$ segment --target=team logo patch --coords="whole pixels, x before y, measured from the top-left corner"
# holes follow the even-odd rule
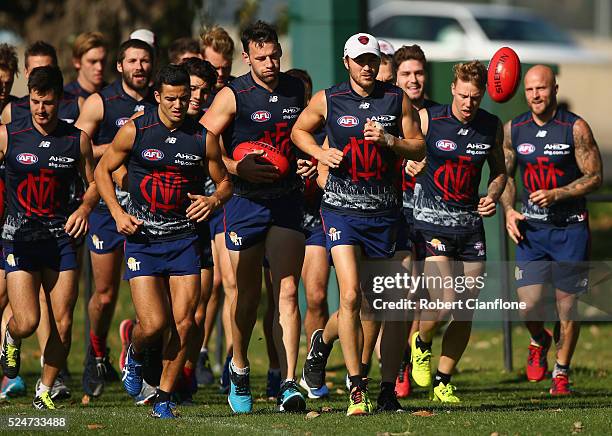
[[[115,123],[118,128],[120,128],[124,125],[129,121],[129,118],[127,117],[123,117],[118,119],[117,119]]]
[[[445,244],[444,244],[439,240],[434,238],[430,241],[427,241],[427,243],[435,249],[441,252],[445,252],[446,250]]]
[[[385,114],[383,115],[373,116],[370,118],[372,122],[373,121],[383,123],[390,122],[396,120],[396,116],[395,115],[391,115]]]
[[[287,108],[283,108],[283,114],[297,114],[301,109],[297,107],[291,107]]]
[[[152,161],[158,161],[164,158],[164,154],[161,150],[155,149],[147,149],[142,152],[142,157],[147,160]]]
[[[442,151],[448,151],[448,152],[456,150],[457,146],[457,144],[450,140],[442,139],[443,140],[438,140],[436,143],[436,147]]]
[[[252,113],[251,117],[252,121],[259,122],[265,122],[271,119],[271,115],[270,112],[264,110],[260,110],[253,113]]]
[[[141,262],[136,260],[134,257],[130,257],[129,259],[128,257],[127,264],[128,268],[132,271],[139,271],[140,269]]]
[[[526,155],[532,154],[536,149],[535,145],[528,143],[522,143],[517,147],[517,151],[519,154]]]
[[[523,270],[521,270],[517,265],[515,268],[515,280],[522,280],[523,278]]]
[[[474,245],[474,249],[477,250],[478,254],[478,256],[484,256],[485,254],[485,246],[483,242],[481,241],[477,241]]]
[[[21,154],[17,155],[16,160],[21,163],[26,165],[30,165],[35,163],[38,161],[38,157],[35,155],[31,153],[19,153]]]
[[[18,262],[18,258],[16,258],[12,253],[8,255],[6,259],[7,264],[12,267],[16,267]]]
[[[348,128],[356,126],[359,124],[359,120],[357,117],[349,115],[345,115],[338,118],[337,123],[339,125],[342,127],[346,127]]]
[[[234,245],[241,246],[242,244],[242,237],[240,237],[234,232],[232,231],[228,233],[231,241]]]
[[[358,39],[359,42],[364,45],[367,45],[369,41],[369,38],[367,36],[363,35],[361,36],[359,36]]]
[[[341,236],[341,231],[338,230],[333,227],[331,227],[328,232],[328,235],[333,243],[340,240]]]
[[[92,242],[94,246],[97,250],[102,250],[104,245],[104,241],[99,239],[99,237],[95,234],[94,234],[90,237],[92,238]]]

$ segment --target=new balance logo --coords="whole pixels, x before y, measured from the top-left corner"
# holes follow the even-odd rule
[[[49,148],[50,146],[50,141],[42,141],[39,145],[38,147],[41,148]]]
[[[177,140],[177,138],[175,137],[168,137],[167,139],[166,137],[165,143],[171,144],[175,144]]]
[[[272,95],[271,97],[270,95],[269,102],[274,103],[278,102],[278,96],[274,95]]]
[[[545,130],[539,130],[536,135],[536,137],[541,138],[542,138],[546,137],[547,133],[547,131]]]
[[[461,128],[457,133],[458,135],[465,136],[469,133],[469,130],[464,128]]]
[[[359,105],[359,109],[368,109],[370,107],[370,103],[368,102],[363,102]]]
[[[134,110],[135,114],[137,112],[143,111],[145,108],[145,106],[143,105],[135,105]]]

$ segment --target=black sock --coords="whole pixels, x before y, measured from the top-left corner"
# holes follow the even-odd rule
[[[393,382],[381,382],[380,385],[380,391],[381,393],[384,391],[394,391],[395,389],[395,383]]]
[[[356,375],[354,376],[349,376],[349,378],[351,390],[351,392],[354,387],[359,387],[364,390],[364,381],[362,375]]]
[[[424,342],[420,337],[420,335],[417,335],[416,340],[416,346],[422,351],[431,351],[432,346],[432,342]]]
[[[168,392],[166,392],[158,388],[156,397],[155,402],[158,403],[170,401],[171,397],[171,394]]]
[[[411,350],[409,346],[405,348],[403,358],[403,363],[407,364],[410,362],[411,356]]]
[[[323,339],[323,335],[320,335],[319,345],[326,354],[330,354],[333,347],[333,342],[329,344],[326,344]]]
[[[371,362],[367,362],[369,363],[361,363],[361,371],[364,376],[367,377],[370,371],[371,366]]]
[[[553,374],[552,373],[553,378],[560,374],[563,374],[568,375],[570,367],[570,365],[562,365],[557,362],[556,362],[554,367]]]
[[[537,344],[541,345],[545,345],[548,335],[546,331],[543,329],[542,328],[541,332],[534,336],[532,336],[532,338]]]
[[[449,374],[445,374],[441,372],[438,370],[435,375],[433,383],[434,387],[438,386],[440,384],[444,384],[445,386],[449,384],[451,379],[451,375]]]

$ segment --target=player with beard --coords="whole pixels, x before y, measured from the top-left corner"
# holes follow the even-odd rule
[[[117,230],[125,235],[126,276],[129,280],[138,322],[134,329],[123,369],[123,381],[126,391],[134,397],[141,392],[143,381],[143,361],[145,349],[163,339],[163,367],[152,416],[159,418],[172,418],[176,416],[171,396],[186,359],[193,333],[195,309],[200,295],[200,269],[199,240],[194,223],[204,221],[214,209],[219,208],[231,195],[231,186],[218,148],[207,143],[207,132],[195,119],[187,117],[190,95],[190,81],[186,68],[181,65],[168,65],[160,70],[155,81],[155,98],[159,105],[156,109],[145,109],[144,113],[121,128],[96,169],[96,177],[99,181],[101,193],[117,225]],[[113,186],[112,173],[124,164],[128,166],[127,176],[130,197],[126,210],[120,205]],[[205,169],[218,188],[211,197],[202,195]],[[170,197],[161,193],[171,191]]]
[[[570,363],[577,344],[580,330],[577,308],[579,296],[587,291],[589,273],[584,264],[589,258],[590,236],[585,196],[598,188],[602,182],[602,165],[599,150],[590,127],[582,118],[560,107],[557,102],[558,87],[553,71],[545,65],[536,65],[528,70],[524,78],[525,96],[530,110],[506,123],[504,147],[506,169],[510,177],[502,198],[508,234],[516,244],[516,268],[517,293],[520,301],[526,303],[527,307],[522,314],[531,337],[526,372],[529,381],[538,382],[545,378],[548,370],[547,355],[554,337],[544,326],[542,306],[548,298],[546,290],[547,284],[552,284],[559,322],[555,331],[556,361],[552,375],[551,395],[567,395],[572,393],[569,380]],[[516,193],[514,174],[518,163],[524,188],[521,213],[514,209]]]
[[[94,164],[90,140],[86,134],[58,118],[59,104],[63,90],[63,79],[58,67],[47,66],[33,69],[28,78],[31,116],[19,118],[7,125],[0,127],[0,153],[6,165],[7,215],[3,232],[3,243],[9,300],[13,311],[5,332],[0,360],[5,375],[13,379],[19,374],[21,340],[33,334],[41,320],[39,296],[42,285],[48,312],[49,335],[43,346],[44,364],[40,381],[37,385],[33,406],[38,409],[56,409],[49,393],[60,370],[64,366],[70,349],[73,312],[77,297],[78,267],[75,240],[87,232],[87,216],[95,205],[98,197],[93,179]],[[75,211],[70,202],[70,186],[80,177],[90,183],[79,206]],[[42,191],[51,193],[42,196]]]
[[[420,111],[422,129],[426,136],[427,152],[425,171],[418,179],[414,191],[414,221],[426,244],[424,275],[434,283],[457,283],[456,277],[465,277],[464,288],[430,285],[428,290],[431,301],[453,302],[477,297],[480,291],[476,279],[484,273],[486,250],[483,218],[495,215],[496,204],[503,191],[506,181],[502,147],[503,132],[500,120],[479,107],[485,92],[487,71],[484,65],[477,61],[455,64],[451,90],[453,98],[451,104],[434,106]],[[460,402],[450,378],[469,342],[472,324],[473,309],[456,310],[422,310],[418,329],[411,338],[412,377],[419,386],[432,386],[431,400],[454,403]],[[452,320],[448,325],[443,335],[441,356],[432,382],[431,370],[432,342],[436,328],[452,316]],[[490,174],[486,196],[480,198],[478,190],[485,161],[489,164]]]
[[[297,294],[299,278],[304,252],[304,237],[301,231],[301,196],[295,161],[289,134],[297,115],[303,107],[304,89],[299,80],[280,72],[281,47],[275,30],[269,24],[259,21],[246,28],[242,34],[243,58],[251,68],[250,72],[233,80],[217,94],[212,105],[202,118],[202,122],[216,141],[224,134],[225,162],[234,182],[234,195],[225,207],[226,243],[236,279],[237,293],[232,305],[232,325],[233,355],[230,365],[231,386],[228,400],[234,413],[251,413],[252,407],[247,351],[257,314],[257,307],[261,292],[261,268],[264,255],[268,259],[272,275],[276,308],[274,341],[279,354],[283,381],[277,400],[279,411],[304,411],[305,402],[295,382],[295,372],[299,348],[300,322]],[[239,161],[232,160],[232,153],[237,145],[248,140],[258,140],[268,143],[284,154],[292,164],[288,175],[280,180],[276,166],[258,164],[256,160],[263,150],[252,152]]]
[[[72,61],[74,67],[77,72],[77,79],[65,85],[64,90],[81,98],[83,101],[93,93],[100,91],[106,84],[104,81],[104,71],[106,63],[107,49],[107,45],[102,33],[98,32],[87,32],[78,35],[73,45]]]
[[[361,33],[349,37],[344,46],[344,64],[350,79],[316,94],[298,120],[292,132],[292,137],[298,147],[330,170],[324,183],[321,214],[326,235],[326,244],[335,266],[340,290],[340,307],[338,312],[331,316],[323,332],[313,335],[310,352],[305,363],[303,376],[310,387],[319,387],[325,383],[325,366],[334,340],[339,337],[349,377],[350,391],[347,415],[361,415],[373,412],[368,396],[367,383],[362,365],[363,343],[367,340],[374,344],[379,332],[380,322],[360,319],[362,285],[359,270],[364,258],[377,259],[393,257],[400,206],[399,178],[398,165],[400,157],[420,159],[424,156],[424,142],[414,113],[407,97],[396,86],[375,80],[380,64],[380,52],[377,40],[369,34]],[[395,398],[394,387],[402,350],[397,348],[397,341],[405,342],[406,322],[392,322],[384,327],[381,349],[383,359],[381,391],[378,400],[378,409],[382,411],[403,410]],[[318,146],[312,133],[322,126],[326,129],[329,148]],[[358,156],[368,156],[362,163]]]
[[[425,97],[425,89],[427,81],[426,67],[427,63],[425,56],[421,48],[417,44],[410,46],[403,46],[395,52],[393,60],[397,70],[397,85],[405,92],[416,111],[425,108],[429,108],[437,104]],[[410,250],[412,255],[412,276],[416,278],[422,274],[423,268],[422,262],[425,258],[424,249],[424,242],[414,227],[413,211],[414,201],[413,195],[416,177],[410,175],[405,168],[407,164],[414,172],[421,166],[413,161],[404,161],[402,168],[402,190],[403,198],[402,213],[404,221],[398,236],[397,250]],[[406,347],[396,382],[396,390],[398,398],[406,398],[410,392],[410,343]],[[420,310],[415,310],[412,319],[409,338],[418,330]],[[424,289],[418,289],[419,294]],[[404,261],[409,262],[408,258]]]
[[[108,359],[109,352],[106,341],[117,299],[123,250],[124,237],[117,231],[115,223],[106,205],[102,201],[89,217],[90,228],[87,241],[91,256],[92,269],[95,286],[94,292],[89,302],[88,309],[91,324],[90,337],[90,348],[87,354],[83,376],[83,388],[86,394],[96,397],[102,393],[105,380],[113,380],[117,378],[116,373]],[[136,39],[132,39],[120,44],[116,66],[117,71],[121,74],[121,78],[91,96],[85,101],[81,115],[76,125],[91,136],[93,143],[94,157],[99,160],[112,141],[120,127],[126,123],[134,113],[155,106],[151,98],[149,85],[152,69],[153,50],[147,43]],[[128,194],[118,190],[121,200],[124,205]]]

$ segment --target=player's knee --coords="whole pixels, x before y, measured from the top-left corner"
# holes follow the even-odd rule
[[[177,331],[181,337],[185,337],[192,332],[192,328],[193,329],[195,325],[195,321],[193,316],[187,316],[182,319],[177,321],[176,323],[176,327]]]
[[[100,305],[105,306],[112,304],[115,298],[115,290],[111,283],[100,283],[100,286],[97,285],[95,290],[97,299]]]
[[[360,307],[361,302],[359,296],[359,290],[355,289],[349,289],[342,292],[340,299],[340,306],[343,310],[354,311],[358,311]]]
[[[323,287],[318,287],[308,293],[307,303],[307,307],[309,311],[323,311],[327,304],[326,292]]]
[[[31,335],[35,332],[38,327],[40,319],[39,315],[35,313],[25,313],[18,317],[15,316],[13,317],[17,331],[15,332],[18,336],[23,337],[27,337]]]
[[[140,328],[143,335],[148,338],[151,337],[155,337],[163,333],[166,328],[168,324],[166,317],[159,316],[155,319],[151,319],[145,320],[140,319],[139,322]]]

